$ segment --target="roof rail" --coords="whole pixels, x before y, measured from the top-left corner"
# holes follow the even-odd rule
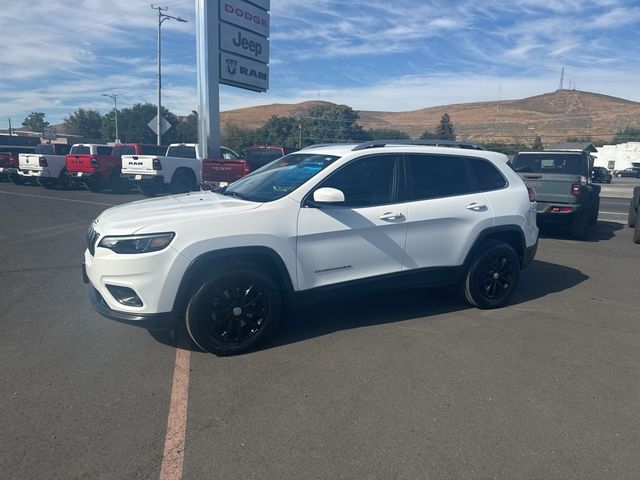
[[[319,144],[314,144],[307,146],[301,148],[301,150],[317,148],[325,147],[330,146],[341,145],[338,143],[317,143]]]
[[[419,145],[428,146],[447,147],[477,150],[485,150],[485,148],[477,144],[469,142],[463,141],[441,140],[434,139],[430,140],[375,140],[362,143],[353,148],[352,151],[356,151],[371,148],[378,148],[387,146],[408,145]]]

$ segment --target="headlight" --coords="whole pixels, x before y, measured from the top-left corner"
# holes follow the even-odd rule
[[[147,234],[127,236],[107,236],[102,239],[98,246],[109,249],[119,254],[135,254],[152,252],[161,250],[167,247],[175,236],[175,233],[161,233],[157,234]]]

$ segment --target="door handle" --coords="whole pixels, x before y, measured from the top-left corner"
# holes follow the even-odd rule
[[[487,207],[485,204],[481,203],[473,202],[465,207],[466,209],[476,211],[483,211],[487,209]]]
[[[403,219],[404,217],[403,213],[397,212],[385,212],[378,217],[379,219],[384,220],[390,221]]]

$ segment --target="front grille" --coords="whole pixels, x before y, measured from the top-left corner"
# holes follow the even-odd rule
[[[90,226],[87,232],[86,238],[87,242],[87,246],[89,251],[92,256],[94,256],[95,252],[95,247],[98,237],[99,239],[99,233],[92,227],[94,226]]]

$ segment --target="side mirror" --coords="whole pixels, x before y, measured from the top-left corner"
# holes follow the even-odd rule
[[[313,192],[313,204],[339,204],[344,203],[345,199],[343,192],[337,189],[328,187],[322,187]]]

